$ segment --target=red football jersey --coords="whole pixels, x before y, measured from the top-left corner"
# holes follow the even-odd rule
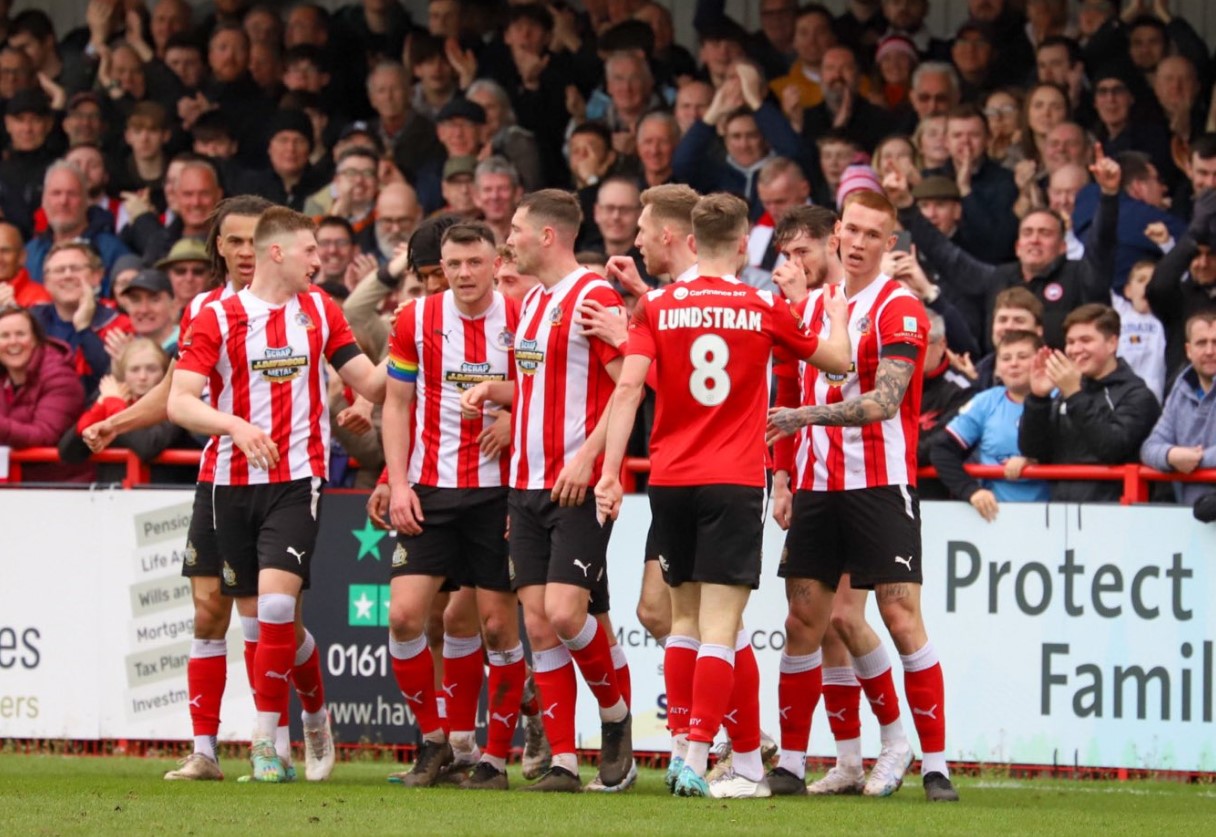
[[[626,352],[650,357],[657,367],[656,410],[650,445],[651,484],[672,486],[725,484],[764,486],[767,450],[764,441],[768,402],[769,365],[775,346],[798,358],[808,358],[818,347],[818,338],[801,330],[788,304],[766,291],[758,291],[732,277],[701,277],[650,292],[638,304],[631,324]]]

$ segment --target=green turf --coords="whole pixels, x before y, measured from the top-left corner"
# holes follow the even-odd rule
[[[1014,781],[995,775],[959,779],[961,804],[927,806],[916,778],[891,799],[786,799],[725,802],[668,798],[659,771],[644,771],[637,788],[623,795],[542,796],[523,793],[464,792],[454,789],[411,790],[386,784],[387,763],[361,762],[339,764],[329,783],[274,786],[239,784],[232,780],[246,766],[227,760],[228,781],[207,784],[167,783],[160,778],[173,761],[119,757],[91,758],[0,755],[0,833],[7,835],[102,834],[240,834],[244,835],[337,834],[365,837],[376,834],[570,835],[709,834],[723,833],[804,835],[897,833],[902,836],[959,834],[1112,835],[1211,835],[1216,821],[1216,792],[1211,785],[1186,785],[1168,782]]]

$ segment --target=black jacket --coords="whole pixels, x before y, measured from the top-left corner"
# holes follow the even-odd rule
[[[1186,234],[1179,239],[1176,245],[1156,266],[1145,293],[1152,312],[1163,324],[1166,336],[1167,373],[1170,380],[1185,364],[1185,323],[1192,314],[1216,307],[1216,284],[1202,285],[1195,282],[1189,271],[1190,265],[1198,250],[1198,245],[1192,235]]]
[[[1001,262],[1013,256],[1019,223],[1012,209],[1018,197],[1018,189],[1011,171],[986,157],[971,178],[971,192],[962,201],[962,216],[957,234],[961,245],[972,255],[990,262]],[[945,177],[953,182],[958,179],[953,161],[948,161],[944,166],[926,171],[925,175],[936,175]]]
[[[1021,264],[1015,261],[997,266],[976,259],[948,240],[913,206],[899,212],[900,223],[910,232],[920,252],[936,267],[942,278],[942,290],[965,314],[981,312],[985,325],[980,337],[985,349],[990,350],[991,324],[996,296],[1004,289],[1019,285],[1024,286],[1044,303],[1044,340],[1050,346],[1062,348],[1064,344],[1063,322],[1068,313],[1082,304],[1093,302],[1109,304],[1117,235],[1118,213],[1118,197],[1102,195],[1086,247],[1085,258],[1079,261],[1068,261],[1061,255],[1042,273],[1027,280],[1023,279]]]
[[[1152,392],[1121,358],[1115,370],[1100,381],[1083,378],[1081,390],[1067,399],[1038,397],[1032,394],[1026,398],[1019,431],[1019,448],[1025,456],[1044,464],[1093,464],[1114,465],[1138,462],[1140,446],[1152,430],[1160,414],[1160,406]],[[1072,502],[1118,501],[1123,490],[1119,481],[1057,481],[1052,488],[1052,500]]]

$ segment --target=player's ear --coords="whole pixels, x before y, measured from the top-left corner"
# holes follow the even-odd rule
[[[694,235],[690,233],[686,238],[686,243],[690,250],[693,254],[697,254],[697,247],[696,240]]]

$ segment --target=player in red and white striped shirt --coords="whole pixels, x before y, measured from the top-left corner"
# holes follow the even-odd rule
[[[311,279],[321,267],[311,219],[285,208],[275,207],[263,212],[253,234],[258,263],[250,287],[224,301],[206,306],[181,340],[182,354],[174,375],[167,407],[170,419],[193,431],[211,435],[200,480],[213,479],[216,537],[222,557],[225,592],[247,599],[257,595],[259,639],[254,660],[255,692],[258,720],[251,751],[254,781],[278,782],[287,778],[285,767],[273,741],[296,655],[295,622],[298,596],[307,583],[315,540],[320,487],[327,475],[329,439],[324,362],[329,361],[350,385],[372,401],[383,401],[383,374],[360,352],[339,309],[326,295],[311,291]],[[327,725],[326,712],[306,713],[305,728]],[[205,385],[210,387],[211,406],[199,399]]]
[[[493,230],[480,223],[452,225],[443,235],[442,262],[450,289],[408,304],[398,315],[390,342],[383,433],[391,494],[390,516],[399,540],[392,564],[389,644],[396,681],[417,720],[424,741],[412,772],[395,777],[408,786],[432,786],[442,774],[467,773],[461,786],[471,789],[508,789],[506,766],[526,675],[517,615],[517,598],[511,590],[506,539],[508,454],[486,435],[496,421],[488,414],[462,415],[461,393],[485,381],[508,382],[513,376],[513,344],[519,318],[519,305],[493,289],[497,258]],[[475,717],[484,675],[481,634],[476,626],[469,636],[445,632],[443,676],[449,734],[441,722],[436,698],[434,667],[425,632],[426,619],[445,578],[476,589],[477,605],[491,664],[489,718],[486,749],[479,759],[475,739]]]
[[[559,190],[541,190],[525,196],[513,218],[510,238],[520,272],[537,276],[541,283],[525,296],[515,343],[516,384],[481,384],[464,395],[465,408],[479,412],[485,401],[512,402],[515,426],[509,502],[512,581],[524,609],[533,657],[534,676],[545,713],[545,731],[553,752],[551,771],[529,790],[577,792],[580,788],[575,747],[574,713],[577,690],[575,664],[599,703],[603,727],[599,778],[606,788],[621,786],[632,772],[631,718],[619,684],[607,632],[591,612],[608,610],[606,552],[611,526],[600,526],[586,486],[598,476],[603,445],[605,412],[622,361],[617,347],[585,334],[575,322],[577,306],[591,299],[610,309],[624,306],[621,298],[603,278],[579,266],[572,249],[583,216],[575,196]]]
[[[921,556],[919,504],[915,494],[917,435],[923,364],[928,330],[927,317],[918,299],[880,271],[881,255],[893,245],[896,211],[885,195],[858,191],[847,200],[837,230],[844,267],[854,365],[846,375],[834,376],[808,369],[804,374],[803,407],[774,409],[768,423],[771,442],[809,425],[809,442],[798,468],[800,482],[779,574],[786,579],[790,608],[788,623],[797,623],[785,648],[798,682],[787,681],[782,697],[803,717],[809,735],[810,717],[823,689],[820,644],[831,617],[835,587],[846,572],[854,589],[875,589],[881,616],[901,656],[905,674],[905,688],[923,750],[922,777],[929,801],[957,801],[945,756],[945,696],[941,665],[926,632],[920,608]],[[885,729],[882,750],[863,792],[882,797],[897,790],[913,757],[907,738]],[[880,642],[867,660],[875,673],[884,669],[885,653]],[[824,326],[820,301],[809,314],[812,331]],[[783,746],[783,759],[805,757]]]

